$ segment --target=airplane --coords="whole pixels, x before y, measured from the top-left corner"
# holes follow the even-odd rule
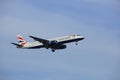
[[[16,48],[29,49],[33,49],[44,48],[49,49],[49,48],[53,51],[51,52],[55,52],[55,50],[63,49],[67,48],[66,43],[68,43],[75,42],[76,44],[77,45],[78,45],[78,41],[82,40],[85,38],[83,36],[77,34],[66,36],[50,39],[44,39],[36,37],[30,35],[28,36],[34,40],[33,42],[28,42],[20,35],[17,36],[18,40],[18,43],[10,43],[16,46]]]

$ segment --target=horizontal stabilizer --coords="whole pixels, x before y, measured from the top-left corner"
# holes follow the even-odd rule
[[[18,47],[22,47],[22,46],[16,43],[10,43]]]

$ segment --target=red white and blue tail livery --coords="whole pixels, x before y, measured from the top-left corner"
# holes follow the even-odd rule
[[[17,36],[19,44],[19,45],[23,46],[27,43],[24,38],[20,35]]]
[[[20,35],[17,36],[18,40],[18,43],[12,43],[12,44],[17,46],[17,48],[32,49],[40,48],[44,48],[49,49],[49,48],[53,51],[51,52],[55,52],[55,50],[61,49],[65,49],[67,47],[66,44],[67,43],[75,42],[77,46],[77,42],[84,39],[84,37],[80,35],[74,34],[76,35],[72,35],[60,37],[51,39],[44,39],[32,36],[28,36],[33,39],[35,40],[32,42],[28,42]]]

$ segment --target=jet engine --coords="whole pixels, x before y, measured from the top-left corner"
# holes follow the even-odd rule
[[[55,40],[51,41],[50,40],[50,45],[56,45],[58,42]]]
[[[68,47],[65,45],[60,45],[53,48],[58,49],[64,49]]]

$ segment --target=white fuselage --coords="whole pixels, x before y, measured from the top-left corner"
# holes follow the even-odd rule
[[[59,43],[64,44],[72,42],[78,42],[80,40],[84,39],[84,37],[79,35],[71,35],[69,36],[65,36],[51,39],[47,39],[50,41],[56,40],[58,44]],[[38,41],[33,41],[35,42],[27,42],[27,44],[26,44],[21,48],[28,48],[35,47],[39,47],[39,48],[43,46],[43,43],[42,43]]]

